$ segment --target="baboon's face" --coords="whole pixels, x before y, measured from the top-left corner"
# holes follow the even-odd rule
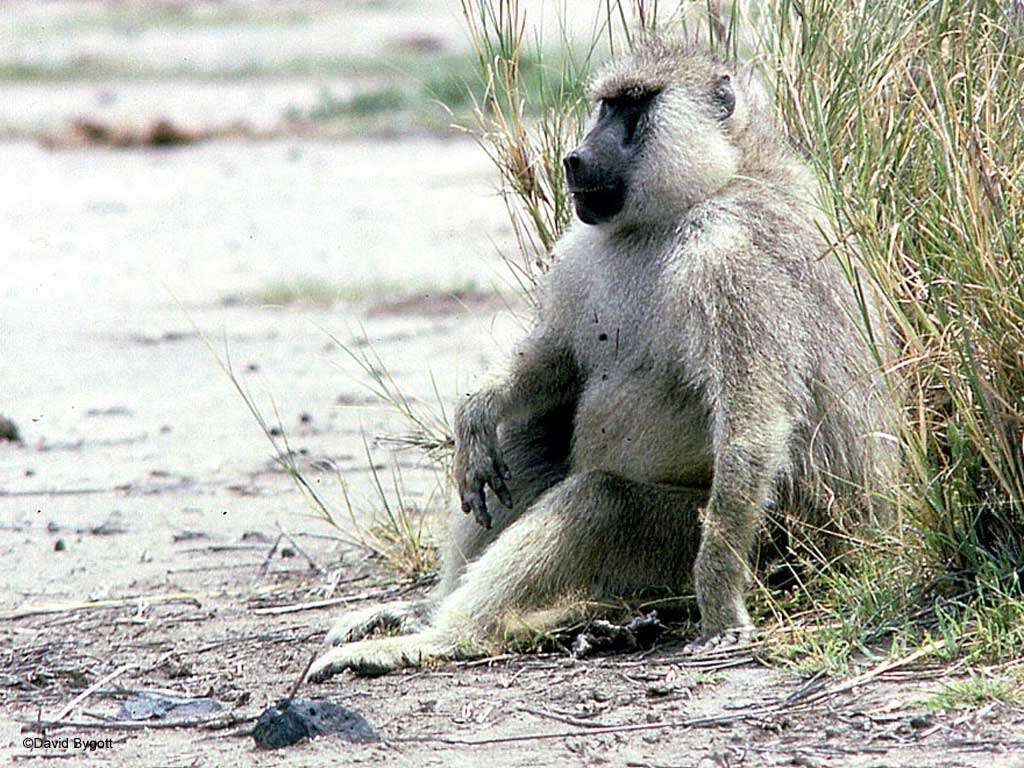
[[[578,217],[587,224],[598,224],[612,220],[621,212],[629,195],[633,166],[642,145],[642,132],[638,130],[656,95],[651,93],[634,96],[623,94],[600,100],[591,121],[592,126],[579,146],[564,157],[566,179]]]
[[[726,66],[685,51],[664,50],[659,55],[645,54],[612,65],[609,75],[597,81],[590,91],[596,105],[582,143],[564,158],[566,178],[578,217],[586,224],[638,225],[676,219],[697,203],[719,192],[738,172],[742,154],[740,137],[747,127],[750,113],[745,90]]]

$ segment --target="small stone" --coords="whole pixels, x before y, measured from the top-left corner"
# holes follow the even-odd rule
[[[917,715],[909,719],[909,725],[915,729],[921,729],[929,727],[933,724],[932,718],[927,715]]]
[[[61,552],[66,550],[66,542],[60,538],[55,541],[53,548],[55,552]]]
[[[370,725],[359,713],[328,701],[320,699],[293,699],[282,701],[264,711],[260,716],[253,730],[253,738],[258,748],[277,748],[287,746],[307,738],[324,735],[333,735],[351,742],[362,742],[377,741],[379,738]]]

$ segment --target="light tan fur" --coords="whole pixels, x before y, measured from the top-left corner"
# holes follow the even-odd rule
[[[742,596],[751,578],[749,559],[769,508],[821,535],[873,528],[884,521],[888,509],[879,492],[890,491],[899,467],[892,434],[897,412],[862,338],[886,338],[877,308],[862,312],[852,289],[821,237],[828,227],[814,203],[814,178],[774,126],[768,98],[756,78],[679,41],[654,39],[606,71],[590,88],[595,100],[627,93],[659,93],[645,118],[646,137],[624,210],[610,222],[589,227],[577,222],[557,246],[553,268],[544,281],[537,325],[511,358],[505,371],[461,404],[456,419],[456,475],[464,491],[481,478],[506,476],[513,503],[507,507],[489,490],[490,531],[458,511],[452,525],[452,541],[428,628],[401,637],[364,639],[369,628],[403,625],[392,610],[378,625],[367,615],[342,621],[336,644],[313,666],[312,677],[322,679],[343,669],[375,673],[398,666],[490,652],[525,629],[521,617],[533,616],[541,631],[579,613],[584,602],[654,588],[697,592],[704,646],[744,638],[752,627]],[[736,108],[727,119],[715,120],[709,93],[726,73],[735,87]]]

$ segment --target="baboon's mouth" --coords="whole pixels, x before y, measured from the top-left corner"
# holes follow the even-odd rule
[[[609,185],[597,186],[590,187],[579,185],[570,186],[570,192],[575,195],[580,194],[607,192],[616,188],[619,184],[613,184]]]
[[[596,187],[571,186],[569,190],[573,198],[576,212],[581,221],[591,225],[609,221],[622,210],[625,201],[626,187],[624,183],[620,181],[614,184]]]

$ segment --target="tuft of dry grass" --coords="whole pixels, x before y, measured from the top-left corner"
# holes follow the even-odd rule
[[[537,274],[546,270],[553,247],[572,218],[571,203],[565,189],[561,159],[579,137],[588,110],[581,90],[595,49],[592,44],[579,55],[569,40],[563,40],[566,53],[552,66],[537,46],[528,45],[525,14],[516,0],[461,0],[463,14],[477,60],[478,74],[483,83],[482,97],[474,97],[473,122],[461,128],[474,136],[493,163],[500,176],[499,191],[506,206],[517,244],[516,253],[504,255],[526,296],[530,298]],[[527,60],[535,62],[531,88],[524,82],[524,64]]]
[[[438,565],[438,552],[430,523],[435,516],[435,508],[447,509],[450,485],[446,475],[438,478],[434,490],[423,505],[417,505],[406,498],[402,476],[397,464],[392,465],[390,490],[382,481],[379,468],[371,456],[369,443],[363,440],[367,463],[372,475],[376,498],[359,504],[352,498],[347,482],[337,467],[330,467],[339,494],[334,500],[326,495],[324,485],[300,463],[300,454],[293,449],[275,404],[271,402],[274,421],[269,420],[250,390],[236,374],[227,348],[222,358],[205,335],[196,327],[197,332],[227,377],[270,444],[277,467],[290,477],[305,500],[313,516],[335,529],[337,539],[378,559],[394,573],[406,579],[418,579],[435,573]]]

